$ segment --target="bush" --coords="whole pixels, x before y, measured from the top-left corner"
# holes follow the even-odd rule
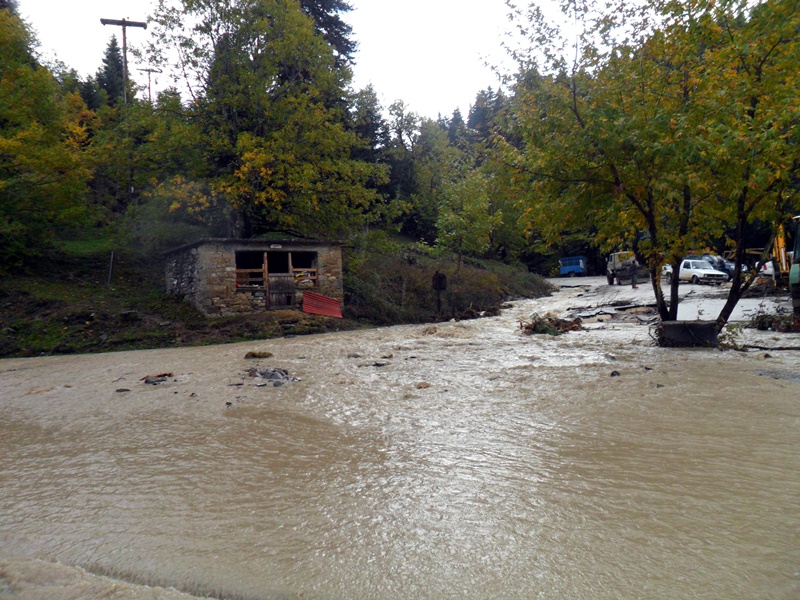
[[[540,297],[549,294],[552,288],[541,278],[522,269],[487,261],[466,260],[459,266],[457,258],[453,255],[435,256],[430,251],[392,241],[381,235],[374,235],[369,239],[362,239],[345,253],[345,305],[348,316],[377,324],[428,322],[459,317],[466,312],[481,312],[494,307],[511,298]],[[433,276],[437,270],[447,277],[447,289],[439,293],[439,302],[432,284]]]

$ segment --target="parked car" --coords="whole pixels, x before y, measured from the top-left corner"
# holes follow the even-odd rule
[[[679,274],[680,281],[689,281],[694,284],[703,283],[716,284],[718,285],[727,282],[729,278],[727,272],[722,271],[715,269],[707,260],[687,258],[681,262]]]
[[[671,283],[673,270],[672,265],[666,262],[662,267],[661,274],[661,278],[665,279],[667,283]],[[699,258],[693,255],[690,255],[681,260],[696,260]]]
[[[705,260],[711,264],[715,270],[726,272],[728,276],[728,281],[732,280],[735,270],[735,262],[718,255],[704,254],[699,258]],[[739,270],[743,273],[747,273],[748,269],[747,265],[742,264]],[[697,258],[693,256],[691,257],[686,257],[686,259],[696,260]]]
[[[771,260],[767,260],[761,267],[758,273],[759,277],[775,278],[775,270],[773,262]]]
[[[731,279],[733,273],[735,270],[735,262],[728,259],[724,259],[725,269],[727,271],[731,274]],[[740,266],[740,272],[744,274],[748,272],[749,268],[747,264],[742,263]]]

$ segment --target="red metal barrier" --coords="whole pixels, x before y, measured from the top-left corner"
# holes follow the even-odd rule
[[[320,315],[338,318],[343,318],[341,311],[341,306],[339,301],[310,291],[304,291],[303,296],[303,312]]]

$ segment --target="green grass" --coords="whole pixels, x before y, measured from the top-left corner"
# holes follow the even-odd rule
[[[107,255],[110,257],[110,253],[115,249],[116,243],[115,239],[106,230],[94,230],[81,233],[79,237],[63,240],[62,245],[64,251],[68,256],[81,257]]]

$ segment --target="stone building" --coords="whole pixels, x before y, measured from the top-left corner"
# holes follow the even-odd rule
[[[304,291],[309,290],[342,303],[343,299],[341,243],[304,240],[205,239],[173,249],[166,254],[166,291],[185,297],[208,316],[221,316],[284,308],[294,308],[302,305]]]

